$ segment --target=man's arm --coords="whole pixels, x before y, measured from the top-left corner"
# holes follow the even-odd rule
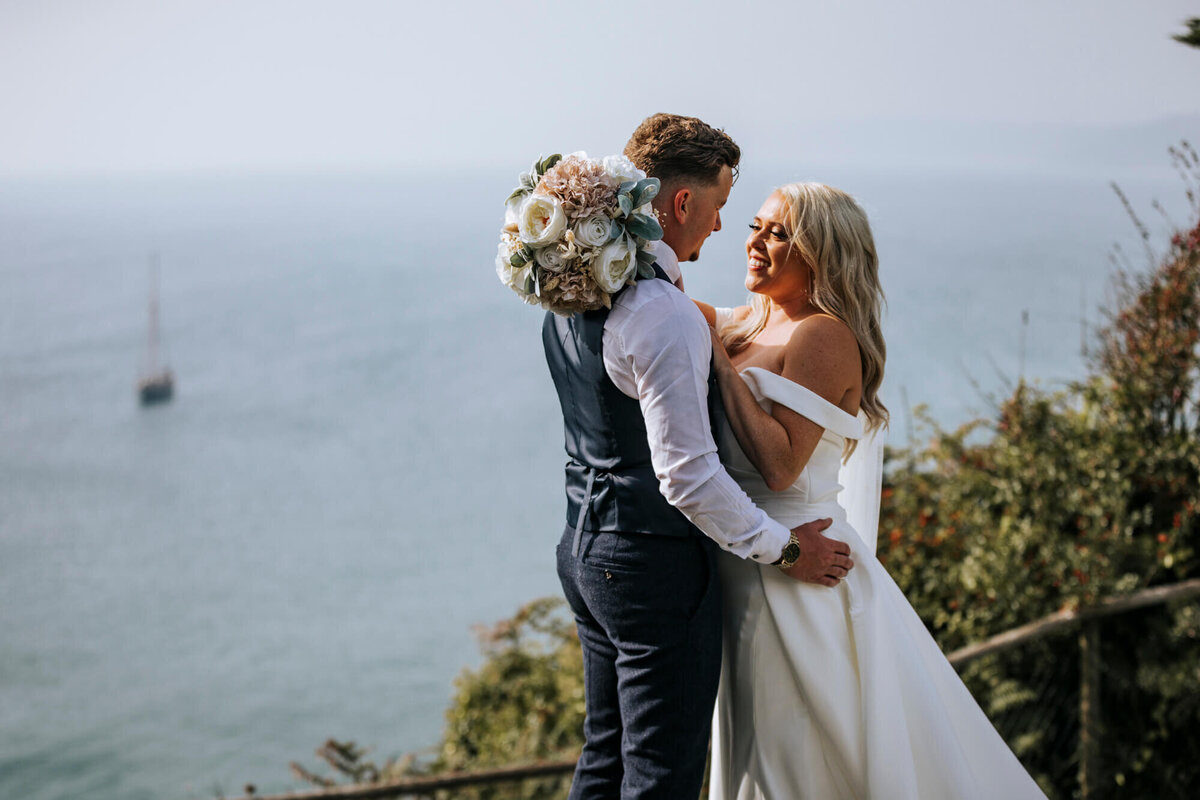
[[[663,285],[636,287],[646,294],[614,309],[605,328],[605,364],[610,376],[623,392],[638,399],[646,422],[652,462],[664,497],[726,551],[767,564],[778,560],[792,532],[759,509],[720,464],[709,421],[707,397],[711,344],[708,327],[698,309],[682,294]],[[819,535],[830,521],[816,521],[795,529],[801,545],[801,560],[787,573],[799,579],[821,582],[842,577],[851,565],[848,546]]]

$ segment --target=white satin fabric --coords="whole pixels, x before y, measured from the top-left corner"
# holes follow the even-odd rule
[[[844,798],[1011,800],[1044,796],[985,716],[874,553],[882,442],[861,442],[848,474],[840,466],[844,438],[861,436],[863,423],[809,390],[763,369],[749,368],[741,373],[765,409],[779,402],[827,429],[794,486],[780,492],[770,492],[727,428],[721,432],[720,449],[729,472],[765,512],[789,527],[820,517],[834,518],[827,536],[849,542],[856,566],[837,588],[798,583],[773,567],[722,554],[724,637],[723,669],[714,722],[710,800],[834,800]],[[838,495],[869,491],[875,498],[851,503],[857,519],[870,521],[863,536],[851,525]],[[854,488],[841,489],[839,473],[852,475]]]

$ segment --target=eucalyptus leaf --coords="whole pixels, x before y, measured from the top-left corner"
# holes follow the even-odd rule
[[[523,188],[532,191],[536,186],[536,179],[532,173],[525,173],[520,176],[520,183]]]
[[[651,265],[655,262],[656,258],[654,254],[647,250],[639,250],[636,257],[639,264]]]
[[[505,205],[506,205],[515,199],[526,196],[531,192],[523,186],[515,188],[505,201]]]
[[[646,279],[651,279],[655,277],[655,273],[651,265],[641,262],[639,258],[639,262],[637,268],[637,273],[639,277]]]
[[[661,239],[663,232],[661,227],[657,220],[646,215],[638,213],[630,216],[626,223],[626,228],[629,233],[640,238],[648,240],[656,240]]]
[[[519,268],[525,266],[528,262],[528,260],[521,251],[519,251],[510,255],[509,264],[515,268]]]
[[[637,181],[625,181],[620,184],[618,191],[623,194],[631,193],[637,185]]]
[[[623,215],[627,216],[632,213],[634,206],[632,199],[629,194],[622,193],[618,195],[618,203]]]
[[[562,154],[553,154],[541,160],[537,166],[537,172],[539,176],[544,174],[562,160]]]
[[[658,194],[660,190],[660,181],[656,178],[647,178],[638,182],[634,192],[634,203],[635,207],[639,207],[655,198]]]
[[[618,220],[614,219],[611,225],[609,237],[609,241],[615,240],[622,236],[625,232],[624,225]]]

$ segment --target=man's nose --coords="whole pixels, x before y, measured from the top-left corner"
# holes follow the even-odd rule
[[[715,232],[720,231],[722,226],[721,221],[720,212],[718,211],[716,215],[715,226],[714,224],[713,231]]]

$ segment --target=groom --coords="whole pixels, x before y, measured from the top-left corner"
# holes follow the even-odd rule
[[[665,234],[656,244],[656,280],[642,280],[615,295],[612,307],[564,318],[548,312],[542,340],[565,419],[568,521],[557,553],[558,573],[576,620],[583,651],[586,698],[585,745],[575,773],[570,798],[696,798],[700,790],[721,659],[720,589],[716,562],[718,549],[785,569],[793,578],[817,582],[850,568],[849,547],[819,534],[830,522],[822,519],[789,531],[757,508],[720,465],[710,423],[710,407],[720,396],[710,377],[711,339],[704,317],[681,290],[680,261],[695,261],[706,238],[721,227],[720,212],[730,193],[741,151],[728,135],[694,118],[657,113],[640,124],[624,150],[634,164],[662,182],[655,204]]]

